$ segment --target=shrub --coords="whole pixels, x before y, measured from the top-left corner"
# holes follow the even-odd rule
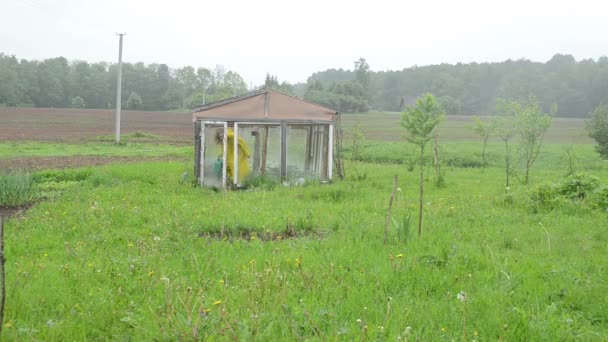
[[[528,196],[532,203],[532,207],[536,212],[540,209],[546,209],[551,210],[560,206],[565,202],[565,198],[561,195],[561,189],[562,185],[550,182],[546,182],[538,185],[532,188],[528,192]]]
[[[595,207],[598,208],[608,211],[608,186],[603,186],[594,191],[590,196],[590,200]]]
[[[465,157],[453,156],[455,157],[444,158],[444,164],[451,167],[462,168],[482,168],[486,166],[484,162],[471,157]]]
[[[0,174],[0,206],[14,207],[30,203],[38,197],[39,192],[36,184],[30,174]]]
[[[577,204],[577,208],[581,204],[587,207],[598,208],[608,210],[608,187],[601,184],[598,178],[584,173],[578,173],[568,177],[562,183],[542,183],[534,187],[528,191],[528,196],[531,202],[531,206],[536,212],[540,209],[546,209],[550,210],[574,204]]]
[[[560,192],[564,196],[571,199],[583,199],[596,190],[600,187],[600,182],[598,178],[584,173],[577,173],[568,177],[561,186]]]

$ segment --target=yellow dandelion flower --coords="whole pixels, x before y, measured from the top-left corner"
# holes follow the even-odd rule
[[[404,257],[404,254],[400,253],[401,254],[397,254],[396,256],[399,260],[400,259]]]
[[[218,300],[214,302],[213,305],[216,306],[222,304],[222,301],[220,300]]]
[[[445,327],[442,327],[441,330],[441,332],[445,333],[447,330]]]

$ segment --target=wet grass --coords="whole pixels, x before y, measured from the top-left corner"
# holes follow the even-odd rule
[[[4,336],[7,340],[174,339],[321,340],[356,339],[479,340],[604,340],[608,338],[607,213],[580,202],[548,211],[534,211],[529,205],[529,188],[517,183],[506,193],[500,168],[452,168],[446,176],[446,187],[435,189],[429,179],[425,204],[425,227],[421,239],[408,232],[406,216],[416,214],[417,174],[400,165],[357,164],[358,178],[332,184],[288,188],[280,186],[222,193],[193,187],[180,176],[192,166],[188,163],[151,163],[136,165],[116,165],[97,168],[86,179],[51,200],[36,204],[23,219],[11,219],[6,223],[8,267],[8,297]],[[382,244],[385,216],[394,173],[400,177],[388,245]],[[564,175],[560,167],[540,164],[538,179],[560,179]],[[302,233],[296,238],[283,238],[291,225],[295,232],[323,231],[323,237]],[[607,168],[593,171],[604,184],[608,179]]]

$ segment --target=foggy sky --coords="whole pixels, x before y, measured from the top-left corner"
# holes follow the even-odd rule
[[[489,62],[523,58],[544,62],[557,53],[572,54],[578,60],[608,55],[608,6],[601,1],[554,1],[512,0],[508,1],[436,0],[401,1],[261,0],[215,0],[134,1],[106,0],[0,0],[0,52],[26,59],[40,59],[63,56],[71,60],[102,61],[113,62],[117,60],[117,32],[125,32],[123,59],[128,62],[163,63],[175,68],[187,65],[209,67],[220,64],[241,74],[248,84],[262,84],[267,72],[291,83],[304,82],[312,73],[330,68],[352,69],[354,61],[360,57],[366,58],[372,70],[398,70],[415,65],[447,63]]]

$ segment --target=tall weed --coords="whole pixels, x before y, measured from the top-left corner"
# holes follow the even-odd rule
[[[37,186],[30,174],[12,173],[14,174],[0,174],[0,206],[14,207],[26,204],[36,199],[39,193]]]

